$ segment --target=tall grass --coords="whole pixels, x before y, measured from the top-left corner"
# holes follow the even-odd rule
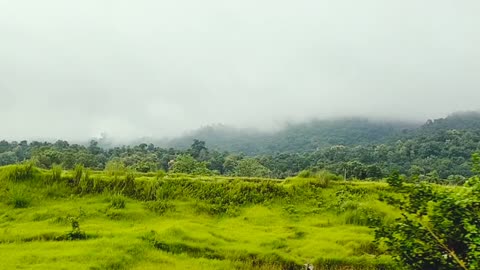
[[[0,171],[0,181],[9,181],[16,182],[24,180],[32,179],[37,171],[38,173],[38,170],[35,166],[35,161],[26,161],[24,162],[19,164],[6,166],[2,167]]]
[[[194,176],[182,174],[132,174],[127,172],[122,175],[86,170],[79,164],[73,171],[47,170],[32,168],[31,177],[8,178],[8,198],[5,202],[5,209],[0,209],[0,242],[12,243],[8,250],[0,245],[0,255],[11,259],[2,263],[11,268],[19,265],[25,268],[42,268],[33,262],[22,262],[22,258],[35,257],[41,258],[44,268],[60,268],[77,269],[81,263],[88,263],[89,268],[147,269],[146,265],[150,265],[152,269],[172,269],[187,266],[194,269],[209,269],[214,266],[218,269],[301,269],[304,263],[313,263],[316,269],[392,269],[390,259],[371,245],[373,237],[368,227],[392,218],[392,214],[378,199],[379,194],[394,192],[390,188],[383,189],[379,183],[365,184],[339,182],[337,177],[326,172],[316,172],[305,177],[294,177],[283,181],[258,178],[244,178],[213,176]],[[80,206],[82,210],[82,230],[95,233],[96,237],[91,237],[72,227],[72,231],[64,232],[70,221],[64,217],[78,211]],[[69,244],[68,233],[85,235],[87,240]],[[47,255],[41,252],[50,244],[51,249]],[[45,185],[45,179],[56,179],[53,183]],[[56,261],[66,264],[60,267]]]

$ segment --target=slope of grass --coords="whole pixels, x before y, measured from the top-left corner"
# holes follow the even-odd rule
[[[0,252],[2,268],[55,269],[302,269],[303,264],[312,263],[319,269],[396,269],[390,257],[372,244],[372,225],[393,220],[398,213],[378,199],[379,194],[393,192],[384,183],[342,182],[293,178],[283,181],[260,179],[212,177],[196,177],[185,175],[168,175],[160,178],[149,174],[118,177],[110,177],[101,172],[83,173],[80,180],[77,173],[64,171],[57,180],[52,180],[52,171],[35,170],[34,177],[14,178],[8,176],[13,168],[0,168]],[[72,220],[77,220],[87,239],[81,240],[65,240],[72,229]],[[24,196],[29,203],[20,206],[14,202]]]

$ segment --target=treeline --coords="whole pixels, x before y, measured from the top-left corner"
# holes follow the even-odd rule
[[[263,154],[286,153],[297,153],[312,152],[318,149],[336,145],[343,145],[347,146],[377,144],[386,143],[390,141],[398,135],[420,127],[420,123],[410,123],[393,121],[391,122],[373,121],[363,118],[343,118],[345,119],[315,120],[303,123],[289,124],[279,131],[273,132],[262,132],[251,130],[234,128],[222,125],[216,125],[204,127],[183,136],[166,141],[156,141],[156,144],[182,149],[188,148],[193,140],[196,139],[204,141],[213,149],[238,153],[240,152],[252,156]]]
[[[144,143],[134,146],[126,146],[102,149],[95,140],[86,145],[70,144],[66,141],[58,141],[54,143],[42,142],[0,142],[0,165],[12,164],[33,158],[41,168],[50,168],[55,164],[61,165],[66,169],[72,169],[77,164],[81,164],[88,168],[102,170],[109,166],[117,166],[141,172],[151,172],[159,170],[210,175],[214,174],[227,175],[283,178],[294,175],[303,170],[327,170],[348,178],[364,179],[369,178],[377,179],[386,176],[393,170],[397,170],[411,180],[426,180],[432,182],[462,183],[470,174],[470,158],[473,152],[478,151],[480,147],[480,133],[472,131],[446,130],[385,144],[348,146],[336,145],[305,153],[284,153],[252,156],[236,153],[222,152],[208,149],[205,142],[197,140],[186,150],[167,149]]]
[[[385,124],[373,124],[367,121],[356,119],[319,122],[313,126],[306,124],[281,132],[276,143],[276,151],[266,149],[274,142],[265,142],[260,146],[253,145],[250,136],[238,141],[249,147],[264,149],[260,154],[249,155],[236,151],[224,151],[214,146],[209,149],[205,141],[194,139],[192,144],[186,148],[164,148],[151,144],[143,143],[133,146],[113,147],[106,149],[93,139],[88,145],[74,144],[61,140],[54,143],[33,141],[9,142],[0,140],[0,166],[35,159],[40,167],[49,168],[56,164],[70,170],[77,164],[97,170],[103,170],[109,165],[142,172],[150,172],[159,170],[189,173],[193,174],[249,176],[283,178],[294,175],[303,170],[327,170],[347,178],[365,179],[369,178],[376,179],[384,177],[394,171],[400,172],[406,180],[461,184],[472,175],[470,158],[472,154],[480,149],[480,113],[460,113],[441,119],[430,121],[416,129],[400,129],[401,125]],[[240,136],[224,133],[233,138]],[[218,142],[224,136],[212,140]],[[320,122],[325,126],[319,127]]]

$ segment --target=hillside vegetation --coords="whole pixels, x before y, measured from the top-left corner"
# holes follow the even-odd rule
[[[376,179],[385,177],[396,169],[412,182],[426,181],[434,183],[462,184],[472,176],[470,158],[473,153],[480,150],[480,113],[457,113],[446,118],[429,121],[424,125],[416,128],[406,128],[407,124],[383,123],[375,123],[359,119],[322,121],[311,123],[293,125],[281,132],[263,136],[257,133],[245,133],[241,131],[222,128],[220,133],[214,128],[179,139],[181,148],[163,148],[150,143],[104,148],[105,142],[92,140],[88,145],[73,144],[62,140],[54,142],[0,141],[0,165],[13,164],[34,158],[42,168],[50,168],[56,163],[67,169],[73,169],[75,164],[82,164],[86,167],[96,170],[103,170],[110,165],[121,166],[140,172],[171,171],[179,162],[188,165],[176,167],[174,171],[187,173],[234,176],[252,176],[276,178],[284,178],[296,175],[303,170],[327,170],[351,179]],[[235,148],[235,144],[242,147],[251,147],[259,152],[252,152],[246,149]]]
[[[325,172],[314,175],[308,174],[285,180],[212,176],[194,176],[182,174],[154,174],[90,171],[80,166],[71,171],[64,171],[57,167],[51,170],[40,169],[28,164],[0,167],[1,200],[0,205],[0,254],[4,268],[53,269],[302,269],[303,264],[310,263],[321,269],[396,269],[394,262],[385,250],[374,245],[373,226],[392,223],[399,214],[398,210],[379,200],[381,196],[395,193],[384,183],[350,182],[338,181],[337,177]]]

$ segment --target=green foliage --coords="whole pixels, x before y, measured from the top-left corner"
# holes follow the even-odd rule
[[[302,170],[302,171],[298,173],[297,177],[302,178],[309,178],[313,176],[313,173],[309,170]]]
[[[84,172],[85,169],[83,165],[79,164],[76,164],[74,168],[73,184],[74,186],[78,186],[83,176]]]
[[[314,173],[310,171],[302,171],[298,176],[294,178],[290,178],[285,181],[286,184],[290,184],[303,186],[307,186],[321,188],[326,188],[330,186],[331,181],[337,181],[342,178],[339,176],[324,170],[322,170]]]
[[[254,177],[269,177],[271,172],[271,171],[255,159],[251,158],[246,158],[241,160],[240,160],[234,169],[233,173],[235,176]]]
[[[127,173],[127,169],[125,165],[122,161],[118,160],[112,160],[108,162],[105,167],[105,171],[107,175],[117,177],[125,175]]]
[[[400,204],[404,212],[402,218],[392,225],[380,227],[376,232],[377,242],[385,244],[398,260],[414,269],[480,269],[480,187],[478,177],[474,175],[467,185],[471,187],[457,191],[435,188],[430,185],[417,185],[411,188],[405,201]],[[480,161],[474,157],[474,168],[479,165]]]
[[[480,175],[480,153],[474,153],[472,156],[472,172],[477,175]]]
[[[78,184],[78,191],[81,193],[87,193],[91,192],[93,188],[93,184],[90,177],[91,171],[88,169],[86,169],[81,177],[81,178]],[[76,176],[78,176],[77,174]]]
[[[168,211],[174,211],[175,209],[175,205],[167,201],[149,201],[144,203],[146,209],[147,209],[160,215],[162,215]]]
[[[115,209],[124,209],[126,206],[126,199],[123,195],[119,194],[115,194],[110,197],[110,207],[114,208]]]
[[[32,197],[25,186],[13,186],[10,188],[9,203],[15,208],[26,208],[30,206],[32,202]]]
[[[125,181],[121,182],[123,185],[121,189],[122,193],[127,196],[134,196],[135,192],[135,176],[134,174],[130,172],[131,173],[127,173],[125,177]]]
[[[171,172],[176,173],[198,174],[199,175],[211,175],[212,173],[207,167],[207,163],[205,162],[200,162],[196,160],[190,155],[179,155],[175,160],[171,168]]]
[[[70,221],[72,229],[65,235],[65,240],[83,240],[87,238],[87,236],[85,232],[80,229],[79,217],[75,217],[71,216],[72,217],[68,217],[69,222]]]
[[[20,164],[12,165],[4,167],[2,169],[0,173],[0,180],[4,180],[16,182],[19,181],[27,180],[31,180],[37,170],[35,166],[35,161],[31,160],[32,161],[27,161]]]
[[[393,171],[389,176],[387,179],[387,182],[391,187],[398,188],[402,187],[403,183],[403,181],[401,177],[399,172],[397,171]]]
[[[384,183],[337,182],[338,177],[326,172],[315,174],[317,178],[294,178],[300,181],[313,181],[313,184],[298,185],[275,179],[190,175],[169,173],[158,179],[156,173],[137,173],[127,172],[124,176],[110,175],[105,172],[78,169],[64,171],[59,181],[44,185],[45,179],[51,179],[51,170],[39,169],[33,181],[9,182],[9,191],[26,187],[23,191],[29,198],[35,198],[35,206],[26,209],[0,208],[0,222],[4,227],[0,236],[0,255],[6,259],[1,262],[7,268],[65,268],[74,269],[85,267],[96,269],[114,268],[139,269],[211,268],[216,269],[297,269],[307,261],[313,263],[316,269],[322,269],[322,262],[343,268],[370,269],[390,265],[389,256],[371,247],[370,220],[385,213],[375,206],[374,194],[378,190],[394,192],[384,188]],[[159,232],[150,237],[138,238],[153,228]],[[80,205],[83,209],[79,215],[71,215]],[[344,198],[343,203],[330,204],[340,197]],[[66,240],[89,240],[74,244]],[[328,185],[321,184],[320,178],[327,178]],[[70,231],[64,232],[66,224],[73,226]],[[51,247],[55,249],[54,259],[45,259],[51,258]],[[86,234],[81,227],[96,234]],[[363,203],[352,207],[354,201]],[[31,257],[38,258],[34,260],[24,260]]]
[[[156,173],[156,177],[157,179],[161,179],[165,177],[167,175],[165,171],[163,170],[158,170]]]
[[[51,173],[52,174],[51,177],[52,182],[57,182],[61,180],[61,176],[62,176],[63,169],[61,165],[56,165],[56,164],[52,166]]]
[[[268,134],[243,133],[223,127],[218,135],[216,128],[209,127],[194,137],[188,137],[188,142],[178,145],[173,142],[174,146],[184,146],[177,149],[167,149],[144,143],[133,145],[103,149],[102,146],[112,146],[106,142],[91,141],[88,145],[79,145],[60,140],[54,143],[42,142],[11,142],[1,141],[0,150],[0,164],[10,164],[29,159],[36,159],[40,168],[50,169],[55,164],[61,164],[66,169],[73,169],[76,164],[83,164],[85,168],[96,170],[106,169],[109,175],[121,177],[129,170],[143,173],[161,170],[201,175],[252,175],[285,178],[293,176],[306,169],[331,171],[348,179],[382,179],[389,172],[397,170],[412,183],[424,181],[440,184],[463,184],[464,180],[471,176],[470,165],[471,154],[478,149],[480,138],[480,113],[462,113],[431,121],[422,126],[402,123],[378,123],[362,119],[344,119],[320,121],[289,126],[280,132]],[[250,165],[260,167],[251,159],[255,159],[263,167],[250,169]],[[184,155],[191,156],[194,161],[185,159]],[[213,150],[207,149],[207,143]],[[229,153],[222,150],[234,151]]]

